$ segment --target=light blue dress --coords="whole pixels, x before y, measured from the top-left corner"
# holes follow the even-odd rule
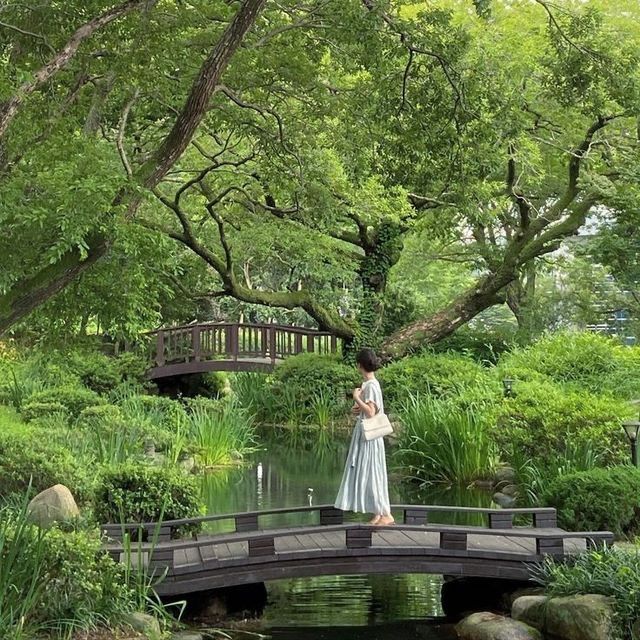
[[[354,427],[346,463],[341,484],[335,504],[336,508],[345,511],[389,515],[390,508],[384,438],[367,441],[364,437],[361,412]],[[362,386],[362,401],[374,403],[379,412],[384,412],[382,392],[378,380],[374,378],[365,382]]]

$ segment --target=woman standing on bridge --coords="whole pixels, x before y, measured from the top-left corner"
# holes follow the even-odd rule
[[[393,524],[394,520],[390,512],[390,507],[384,439],[380,437],[372,440],[365,440],[362,420],[385,412],[381,388],[374,372],[379,368],[378,358],[372,349],[363,349],[356,358],[358,368],[363,377],[363,385],[353,391],[354,404],[351,412],[357,416],[341,484],[335,504],[336,508],[346,511],[375,514],[369,524],[386,525]]]

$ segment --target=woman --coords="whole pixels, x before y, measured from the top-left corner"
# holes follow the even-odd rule
[[[379,412],[384,412],[383,400],[380,385],[374,373],[378,366],[378,358],[372,349],[363,349],[356,358],[358,368],[363,378],[363,385],[353,391],[354,404],[351,412],[357,416],[340,489],[334,507],[346,511],[375,514],[369,524],[378,525],[389,525],[395,523],[390,511],[384,439],[382,437],[368,441],[364,437],[362,419],[372,417]]]

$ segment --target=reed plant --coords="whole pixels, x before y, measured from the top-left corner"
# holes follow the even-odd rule
[[[437,483],[469,485],[476,480],[491,478],[498,463],[497,449],[490,436],[488,413],[469,405],[462,407],[452,399],[437,399],[429,395],[411,397],[402,405],[400,413],[402,427],[399,432],[399,446],[395,453],[396,462],[411,477],[425,483]]]
[[[242,457],[253,449],[255,445],[255,431],[253,420],[248,411],[232,400],[223,400],[205,405],[194,403],[184,417],[184,425],[197,449],[200,461],[205,466],[210,467],[229,463]]]
[[[44,570],[46,563],[46,555],[45,532],[30,525],[27,518],[28,491],[15,512],[8,505],[0,509],[0,637],[4,640],[25,640],[33,637],[38,630],[38,625],[31,620],[39,605],[41,595],[48,586]]]

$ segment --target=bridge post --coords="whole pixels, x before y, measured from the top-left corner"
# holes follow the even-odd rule
[[[458,532],[442,531],[440,534],[440,549],[467,551],[467,534]]]
[[[426,510],[416,509],[404,509],[404,523],[408,525],[428,525],[428,515]]]
[[[533,513],[534,524],[534,528],[557,528],[557,513],[555,511],[551,512]]]
[[[346,547],[349,549],[359,549],[372,547],[372,530],[369,528],[354,527],[346,530]]]
[[[505,513],[501,513],[489,513],[489,528],[494,529],[509,529],[513,528],[513,516],[510,512]]]
[[[255,539],[249,539],[248,544],[249,557],[262,556],[270,556],[275,554],[275,541],[273,537],[263,537]]]
[[[194,361],[199,362],[201,359],[201,337],[200,326],[197,325],[192,328],[192,348]]]
[[[269,352],[272,364],[275,366],[276,358],[277,341],[276,340],[276,328],[274,324],[269,325]]]
[[[236,532],[257,531],[259,528],[258,517],[258,513],[248,513],[246,514],[239,514],[235,516],[235,528]]]
[[[564,556],[564,542],[562,538],[536,538],[536,551],[538,555]]]
[[[344,512],[334,507],[330,507],[326,508],[320,509],[320,525],[323,526],[335,525],[339,525],[343,524],[344,520]]]
[[[155,359],[157,366],[164,366],[165,362],[164,347],[164,330],[159,330],[156,335],[156,355]]]

